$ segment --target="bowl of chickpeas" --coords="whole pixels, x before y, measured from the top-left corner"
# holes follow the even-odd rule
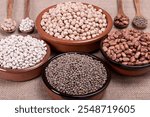
[[[85,3],[77,2],[64,2],[66,3],[62,3],[52,6],[51,6],[42,11],[38,16],[36,20],[36,24],[37,30],[40,36],[46,41],[51,44],[52,47],[56,50],[60,52],[68,52],[72,51],[81,52],[91,52],[96,50],[99,49],[100,40],[103,38],[107,37],[107,36],[110,31],[112,27],[112,19],[110,15],[104,10],[96,6]]]

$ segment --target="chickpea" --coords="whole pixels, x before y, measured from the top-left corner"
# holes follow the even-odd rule
[[[98,10],[96,9],[91,5],[86,5],[80,2],[67,2],[59,4],[54,8],[48,10],[50,11],[44,13],[42,17],[41,24],[42,27],[44,31],[53,36],[61,39],[61,37],[68,40],[82,40],[89,39],[95,37],[105,31],[107,24],[106,15],[104,14],[103,13],[101,9]]]

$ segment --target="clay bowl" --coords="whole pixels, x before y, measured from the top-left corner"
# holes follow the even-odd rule
[[[92,93],[91,93],[84,95],[69,95],[61,92],[56,89],[52,86],[51,85],[48,81],[45,73],[45,69],[44,71],[43,69],[42,77],[45,87],[46,90],[51,98],[51,99],[56,100],[68,99],[71,100],[75,99],[77,100],[82,99],[80,100],[87,99],[98,100],[102,98],[110,82],[111,78],[111,74],[107,66],[104,61],[100,59],[100,58],[93,55],[82,53],[77,53],[80,54],[84,55],[89,56],[96,60],[101,61],[102,65],[103,64],[107,71],[107,78],[106,82],[103,86],[103,87]],[[51,63],[50,62],[59,57],[64,55],[65,54],[67,53],[62,53],[64,54],[61,54],[57,56],[52,57],[47,63],[46,65],[45,63],[45,68],[46,70],[47,66]],[[74,52],[69,52],[72,53]],[[67,54],[69,54],[68,52]]]
[[[35,66],[23,69],[18,70],[14,69],[15,70],[11,69],[0,68],[0,79],[2,79],[14,81],[27,81],[35,78],[41,75],[43,67],[43,66],[49,59],[51,52],[50,48],[47,44],[47,53],[43,59],[42,60],[42,61],[35,65]]]
[[[125,65],[115,61],[108,57],[108,56],[104,51],[102,48],[103,43],[104,39],[101,41],[100,48],[100,49],[104,57],[107,61],[109,64],[113,69],[114,70],[120,74],[122,75],[129,76],[139,76],[149,72],[150,70],[150,64],[146,64],[134,66],[131,66]]]
[[[112,28],[112,24],[113,25],[111,16],[104,10],[102,10],[103,12],[106,16],[107,21],[108,25],[105,31],[101,34],[94,38],[89,39],[85,40],[72,41],[59,39],[50,35],[43,30],[40,24],[43,14],[49,10],[50,9],[56,7],[56,5],[52,6],[51,6],[42,11],[38,16],[36,20],[36,27],[38,32],[42,39],[43,39],[49,43],[50,43],[53,48],[54,49],[60,52],[91,52],[99,49],[99,44],[101,39],[106,37]],[[96,9],[101,9],[98,7],[93,5]]]

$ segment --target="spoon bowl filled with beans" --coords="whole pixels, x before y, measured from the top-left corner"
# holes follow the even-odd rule
[[[146,73],[150,71],[150,34],[142,31],[131,29],[127,29],[129,30],[115,31],[111,32],[106,39],[102,40],[100,47],[101,51],[104,56],[109,62],[111,66],[112,66],[114,70],[124,75],[135,76],[141,75]]]
[[[109,70],[108,69],[104,62],[99,58],[93,55],[91,55],[83,53],[70,52],[68,53],[64,53],[54,57],[50,59],[47,63],[46,68],[43,72],[43,78],[44,84],[45,84],[52,99],[101,99],[111,79]]]
[[[39,76],[40,75],[41,75],[42,68],[44,64],[45,63],[47,62],[50,56],[50,49],[48,45],[42,40],[35,38],[34,38],[30,36],[12,35],[5,38],[0,39],[0,78],[3,79],[14,81],[25,81],[30,80]]]
[[[50,43],[53,47],[55,49],[61,52],[68,52],[72,51],[85,52],[90,52],[95,50],[99,48],[99,44],[101,39],[105,37],[110,31],[113,25],[111,16],[104,10],[96,6],[79,2],[64,2],[66,3],[62,3],[49,7],[41,12],[38,16],[36,20],[36,24],[37,30],[40,36],[45,40]]]

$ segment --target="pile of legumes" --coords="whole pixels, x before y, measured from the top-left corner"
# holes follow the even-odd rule
[[[117,62],[119,62],[125,65],[129,65],[132,66],[137,65],[146,64],[150,63],[150,34],[146,33],[145,33],[142,31],[140,31],[131,29],[129,30],[116,31],[112,33],[108,36],[108,38],[103,41],[103,49],[109,57],[113,60]]]
[[[25,37],[17,35],[13,35],[2,39],[0,39],[0,67],[4,68],[15,69],[22,69],[26,68],[31,67],[38,63],[43,59],[46,54],[47,49],[46,44],[44,41],[36,39],[37,38],[33,38],[30,36],[25,36]]]
[[[102,11],[102,9],[97,10],[91,5],[86,5],[82,3],[78,2],[67,2],[59,4],[54,8],[49,9],[49,11],[44,13],[42,17],[41,24],[42,27],[44,31],[52,36],[56,37],[60,39],[69,40],[84,40],[93,38],[105,31],[105,30],[107,26],[107,21],[106,16]]]
[[[19,26],[19,30],[22,31],[29,31],[33,29],[34,25],[34,21],[32,20],[28,17],[24,19],[23,18],[20,25]]]
[[[96,91],[103,87],[103,86],[106,82],[107,78],[107,73],[106,69],[100,61],[96,60],[89,56],[85,55],[77,54],[74,53],[70,54],[65,54],[56,58],[51,61],[46,69],[46,76],[48,81],[52,87],[63,93],[71,95],[83,95],[95,92]]]
[[[129,24],[129,18],[126,16],[121,16],[123,15],[119,16],[116,16],[114,20],[115,27],[116,26],[120,28],[123,28],[128,26]]]
[[[139,16],[136,16],[133,20],[132,22],[134,26],[136,26],[138,28],[142,28],[143,29],[147,27],[148,23],[147,19],[146,19],[142,16],[143,17]]]
[[[5,19],[3,23],[1,24],[1,28],[5,31],[14,31],[16,29],[16,25],[17,25],[15,21],[9,18],[10,19]]]

